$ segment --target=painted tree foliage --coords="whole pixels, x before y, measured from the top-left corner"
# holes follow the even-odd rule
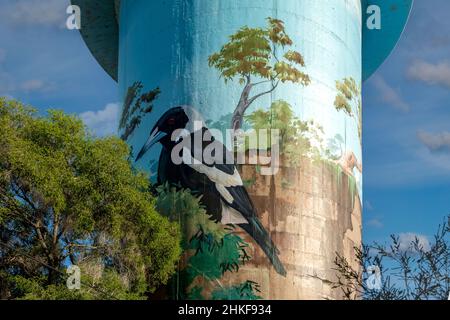
[[[361,91],[361,87],[356,83],[355,79],[351,78],[346,78],[341,81],[336,81],[336,88],[338,91],[334,104],[337,111],[341,111],[356,121],[358,129],[358,134],[361,144],[362,142],[362,110]]]
[[[158,98],[161,93],[161,89],[157,88],[145,93],[141,94],[144,85],[140,82],[136,82],[128,88],[124,103],[119,125],[119,129],[122,130],[121,138],[125,141],[133,134],[135,130],[140,124],[144,116],[149,113],[152,112],[154,107],[153,102]]]
[[[296,83],[305,86],[310,83],[309,76],[301,70],[306,66],[303,57],[298,51],[290,49],[294,44],[286,32],[283,21],[272,18],[267,18],[268,27],[264,28],[255,28],[243,27],[230,37],[230,41],[222,47],[220,51],[209,56],[209,65],[219,70],[222,78],[226,81],[237,79],[244,87],[239,101],[232,118],[232,128],[236,130],[242,128],[244,113],[257,99],[272,92],[282,83]]]
[[[240,284],[233,286],[222,285],[220,279],[227,273],[239,272],[240,267],[251,259],[247,252],[249,245],[240,236],[235,233],[235,227],[231,225],[224,225],[213,220],[201,204],[200,197],[190,190],[177,187],[167,183],[156,188],[158,196],[156,204],[158,211],[170,219],[179,222],[182,230],[182,246],[185,257],[180,265],[177,277],[172,281],[169,293],[173,299],[188,299],[201,300],[210,298],[216,300],[243,300],[258,299],[259,285],[251,281],[245,281]],[[213,289],[210,294],[205,293],[202,284],[211,283]]]
[[[158,214],[155,208],[155,201],[149,190],[148,176],[131,168],[129,147],[120,138],[110,137],[101,139],[90,136],[79,118],[50,110],[48,117],[41,117],[33,110],[17,102],[0,99],[0,299],[141,299],[167,281],[174,271],[180,252],[180,232],[178,226]],[[82,274],[81,290],[69,291],[66,286],[66,269],[69,264],[80,266]]]
[[[268,110],[259,109],[246,116],[245,120],[250,124],[253,129],[257,131],[261,129],[275,129],[279,130],[280,136],[280,153],[285,156],[287,161],[290,166],[297,167],[300,163],[302,158],[310,158],[316,160],[320,158],[323,151],[318,147],[322,142],[323,128],[319,126],[312,121],[303,121],[299,118],[295,116],[292,106],[284,100],[278,100],[273,102]],[[266,141],[268,150],[272,145],[271,136],[268,132]],[[261,149],[265,144],[260,140],[258,145]],[[312,141],[316,142],[316,146],[313,145]]]

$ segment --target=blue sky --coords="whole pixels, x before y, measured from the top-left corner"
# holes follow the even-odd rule
[[[363,221],[365,242],[385,241],[391,233],[401,234],[406,240],[415,235],[421,235],[424,241],[433,234],[437,226],[450,211],[450,18],[450,2],[446,0],[417,0],[407,28],[395,51],[373,77],[364,84],[364,196],[365,207]],[[64,29],[68,0],[2,0],[0,7],[0,95],[11,97],[33,105],[43,112],[52,107],[79,114],[96,133],[103,135],[115,132],[119,102],[117,85],[99,66],[86,48],[77,31]]]
[[[391,233],[415,233],[427,236],[432,235],[437,226],[450,211],[450,32],[450,21],[447,16],[450,11],[450,2],[443,0],[417,0],[406,30],[395,51],[378,71],[364,86],[364,190],[366,206],[364,212],[364,238],[369,241],[373,240],[382,241]]]

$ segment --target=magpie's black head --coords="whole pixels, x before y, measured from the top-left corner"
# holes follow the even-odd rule
[[[140,151],[135,161],[139,161],[153,145],[159,143],[168,148],[176,144],[175,143],[172,138],[173,133],[184,129],[189,131],[193,121],[200,121],[198,114],[195,110],[188,106],[179,106],[170,109],[162,115],[150,132],[150,136]]]

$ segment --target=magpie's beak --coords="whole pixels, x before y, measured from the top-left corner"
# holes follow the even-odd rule
[[[139,161],[146,153],[146,152],[167,135],[166,133],[159,131],[159,127],[156,127],[152,132],[144,145],[137,156],[135,162]]]

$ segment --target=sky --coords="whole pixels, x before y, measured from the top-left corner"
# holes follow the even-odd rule
[[[438,226],[450,211],[450,21],[450,0],[416,0],[412,14],[406,29],[394,52],[375,74],[363,85],[364,123],[364,195],[363,238],[366,243],[387,241],[390,234],[398,234],[405,243],[416,236],[427,246]],[[0,95],[17,99],[34,106],[44,115],[46,109],[61,109],[69,113],[78,113],[92,131],[101,136],[115,133],[118,113],[120,107],[117,84],[99,66],[86,47],[77,31],[65,28],[67,0],[0,0]]]

